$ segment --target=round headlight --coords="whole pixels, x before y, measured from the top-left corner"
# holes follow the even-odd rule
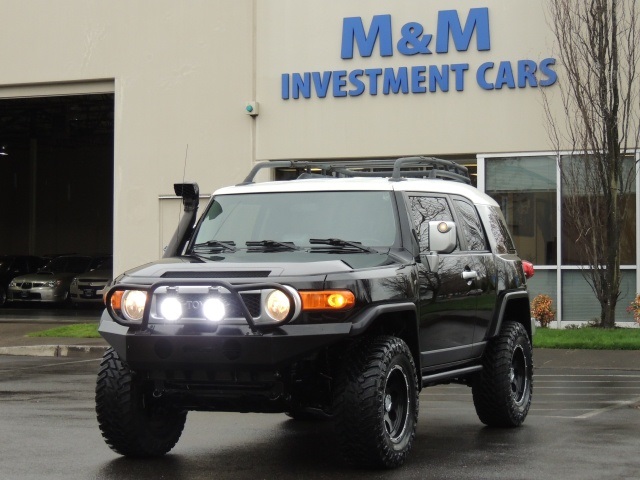
[[[175,297],[170,296],[161,301],[160,307],[160,312],[163,317],[167,320],[171,321],[175,321],[179,319],[182,315],[182,305],[179,300]]]
[[[291,309],[291,303],[286,295],[281,290],[275,290],[268,294],[266,301],[266,312],[273,320],[280,321],[285,320]]]
[[[216,298],[209,298],[204,302],[203,307],[203,313],[205,317],[209,320],[213,322],[218,322],[224,318],[226,312],[224,303],[220,299]]]
[[[126,290],[123,295],[121,304],[122,306],[122,312],[126,319],[132,321],[141,321],[143,317],[145,307],[147,298],[147,294],[145,292],[137,290]]]

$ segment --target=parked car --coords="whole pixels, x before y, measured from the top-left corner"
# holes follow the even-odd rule
[[[72,279],[79,274],[89,271],[104,260],[107,256],[66,255],[54,258],[41,269],[34,273],[17,277],[10,282],[8,292],[8,300],[19,302],[42,302],[61,303],[69,300],[69,290]]]
[[[102,296],[104,288],[111,282],[113,264],[112,257],[106,257],[94,268],[87,272],[80,274],[73,278],[70,287],[70,295],[71,301],[75,304],[102,304]]]
[[[35,272],[45,264],[46,260],[40,257],[27,255],[0,255],[0,307],[5,306],[7,299],[7,292],[9,284],[15,277]]]

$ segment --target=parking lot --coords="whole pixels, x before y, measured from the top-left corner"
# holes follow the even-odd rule
[[[422,391],[419,424],[413,450],[405,466],[395,471],[373,471],[353,469],[340,461],[329,422],[298,422],[281,415],[191,412],[181,439],[170,455],[158,460],[126,460],[111,452],[101,439],[94,413],[93,392],[98,360],[0,356],[0,428],[4,435],[0,465],[1,477],[14,479],[39,478],[56,479],[199,478],[401,478],[406,479],[439,478],[572,479],[637,478],[640,462],[637,452],[640,423],[640,352],[613,352],[599,363],[597,352],[561,352],[536,350],[533,409],[523,427],[509,430],[484,428],[475,416],[469,388],[455,385],[436,387]]]

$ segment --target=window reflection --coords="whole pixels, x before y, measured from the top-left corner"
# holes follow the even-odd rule
[[[428,235],[428,223],[431,221],[452,221],[453,217],[449,206],[446,199],[439,197],[417,196],[410,196],[410,202],[413,224],[419,240],[420,246],[420,252],[424,253],[428,251],[429,238]],[[455,250],[459,250],[459,245],[457,245]]]
[[[459,200],[453,201],[456,205],[459,216],[461,222],[461,226],[465,236],[468,250],[473,251],[480,251],[487,250],[486,238],[478,215],[474,207],[466,202]]]
[[[606,249],[602,248],[606,243],[606,229],[591,230],[593,226],[606,226],[606,218],[610,213],[602,195],[594,194],[602,185],[599,175],[594,175],[586,171],[597,167],[586,156],[564,156],[562,159],[564,172],[563,177],[562,200],[562,265],[590,265],[590,257],[602,257],[601,262],[605,262]],[[628,193],[620,196],[619,208],[625,217],[621,227],[621,242],[620,247],[622,265],[633,265],[636,261],[635,251],[636,247],[635,220],[636,214],[635,191],[635,183],[631,183],[628,187],[622,186]],[[625,172],[624,179],[633,179],[634,157],[627,157],[624,162]],[[583,242],[587,238],[593,238],[594,232],[597,242]],[[593,246],[601,251],[587,251]]]

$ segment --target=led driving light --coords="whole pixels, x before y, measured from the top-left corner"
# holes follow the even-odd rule
[[[287,296],[281,290],[275,290],[268,294],[266,301],[266,312],[270,318],[277,321],[281,321],[285,319],[289,313],[291,308],[291,304]]]
[[[303,310],[338,310],[352,308],[355,304],[355,296],[350,290],[327,290],[325,291],[301,291],[302,305]]]
[[[182,315],[182,304],[176,297],[170,296],[161,301],[160,307],[160,313],[166,320],[171,321],[175,321],[179,319]]]
[[[115,294],[112,298],[112,307],[114,304],[114,299],[116,304],[120,301],[122,313],[127,320],[134,321],[141,321],[143,317],[145,307],[147,299],[147,293],[139,290],[128,290],[123,293],[121,299],[116,299]]]
[[[203,313],[205,317],[210,321],[215,322],[221,321],[224,317],[226,312],[224,303],[220,299],[216,298],[208,298],[203,305]]]

